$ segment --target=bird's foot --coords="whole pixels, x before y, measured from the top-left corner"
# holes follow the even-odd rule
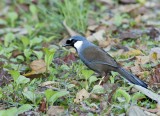
[[[99,83],[99,85],[102,85],[102,82],[106,83],[109,79],[109,77],[110,76],[106,75],[102,77]]]

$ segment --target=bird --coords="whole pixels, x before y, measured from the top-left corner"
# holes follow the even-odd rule
[[[103,77],[105,77],[110,71],[114,71],[117,72],[129,82],[129,83],[134,84],[141,86],[145,88],[148,88],[148,85],[137,77],[130,72],[125,69],[118,64],[115,59],[108,54],[108,53],[98,46],[89,41],[84,37],[82,36],[77,35],[75,36],[70,37],[72,38],[67,39],[63,47],[70,46],[76,49],[76,53],[77,52],[79,57],[86,66],[90,69],[99,74]]]

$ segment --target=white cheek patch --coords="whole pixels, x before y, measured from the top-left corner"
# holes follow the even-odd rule
[[[78,42],[74,43],[74,46],[77,50],[80,49],[83,43],[83,41],[76,41]]]

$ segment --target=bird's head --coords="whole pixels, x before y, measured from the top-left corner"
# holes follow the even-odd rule
[[[69,38],[63,46],[63,47],[67,46],[71,46],[77,49],[77,50],[81,48],[82,45],[86,40],[87,39],[81,36],[71,36],[73,37]]]

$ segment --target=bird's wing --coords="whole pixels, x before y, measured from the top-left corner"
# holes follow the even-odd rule
[[[118,66],[117,62],[107,53],[98,47],[96,46],[90,46],[88,47],[81,52],[83,54],[84,60],[86,60],[91,63],[101,64],[106,65],[113,66],[111,67],[117,68]]]
[[[110,64],[106,62],[96,61],[92,60],[94,61],[90,61],[90,63],[100,64],[112,66],[111,67],[117,68],[117,66]]]

